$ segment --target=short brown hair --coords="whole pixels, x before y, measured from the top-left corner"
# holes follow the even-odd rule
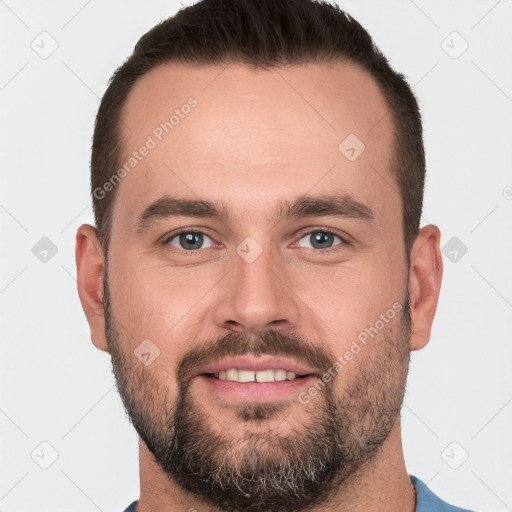
[[[116,70],[102,99],[96,119],[91,156],[91,188],[96,225],[103,250],[107,255],[111,229],[111,223],[116,187],[99,197],[97,193],[116,172],[121,164],[122,145],[120,123],[126,99],[135,82],[152,68],[167,62],[202,64],[240,63],[261,69],[312,62],[325,62],[344,59],[356,63],[376,80],[389,106],[394,126],[394,141],[392,169],[396,176],[401,197],[405,247],[408,261],[411,246],[418,233],[422,209],[425,174],[425,158],[421,117],[416,99],[404,76],[393,70],[368,33],[359,23],[335,5],[313,0],[202,0],[158,24],[140,38],[128,59]]]

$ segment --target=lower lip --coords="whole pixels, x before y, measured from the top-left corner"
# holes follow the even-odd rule
[[[318,378],[314,375],[311,375],[293,380],[277,381],[264,383],[252,382],[240,382],[218,379],[204,375],[199,375],[198,379],[206,385],[213,392],[232,399],[259,401],[267,401],[271,400],[296,398],[301,391],[312,384]]]

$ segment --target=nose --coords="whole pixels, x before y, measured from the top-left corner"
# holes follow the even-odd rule
[[[293,292],[293,282],[287,278],[287,273],[282,263],[278,264],[268,250],[264,251],[255,261],[249,262],[235,254],[233,271],[229,273],[214,307],[214,321],[218,327],[236,332],[240,332],[256,334],[269,330],[283,330],[292,331],[297,328],[301,313],[301,302],[298,296]]]

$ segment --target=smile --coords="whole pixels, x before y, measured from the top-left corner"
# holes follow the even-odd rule
[[[298,375],[294,372],[281,369],[269,369],[256,371],[233,368],[227,370],[223,370],[216,373],[206,374],[209,376],[217,379],[238,382],[257,382],[261,383],[276,382],[288,380],[290,381],[307,376],[305,375]]]

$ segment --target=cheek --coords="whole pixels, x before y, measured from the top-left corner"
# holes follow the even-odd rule
[[[131,262],[120,260],[116,267],[116,273],[109,277],[114,312],[116,317],[135,340],[150,338],[162,347],[171,345],[176,349],[180,343],[186,342],[183,331],[203,309],[202,305],[208,293],[219,279],[217,275],[221,270],[203,269],[199,266],[185,269],[173,269],[169,267],[150,265],[141,261]]]
[[[334,381],[334,387],[339,392],[344,392],[347,388],[352,386],[352,393],[359,389],[366,395],[370,393],[374,396],[380,394],[382,385],[391,389],[400,389],[407,368],[408,354],[408,345],[405,338],[407,335],[402,324],[401,316],[402,308],[398,302],[393,305],[361,329],[357,329],[344,343],[340,342],[334,350],[337,362],[336,377]]]
[[[403,301],[406,284],[404,277],[405,267],[400,262],[400,256],[391,249],[382,249],[346,261],[337,266],[324,267],[318,266],[299,267],[294,265],[287,273],[286,281],[298,298],[333,331],[338,340],[346,339],[378,320],[380,314],[385,313],[394,303]]]
[[[212,314],[218,302],[235,293],[237,288],[230,275],[223,276],[230,268],[230,262],[221,265],[203,264],[179,268],[156,264],[150,264],[141,257],[129,259],[118,254],[116,258],[112,257],[112,272],[109,277],[114,312],[120,323],[134,340],[129,343],[137,344],[148,337],[162,347],[172,346],[175,354],[183,353],[192,336],[207,337],[216,329]],[[406,288],[403,280],[399,249],[391,247],[373,247],[371,251],[355,255],[336,265],[326,265],[286,261],[282,262],[280,270],[289,290],[284,292],[290,301],[295,301],[304,314],[295,327],[310,337],[321,339],[337,354],[342,353],[353,338],[374,322],[395,302],[403,300],[402,291]]]

